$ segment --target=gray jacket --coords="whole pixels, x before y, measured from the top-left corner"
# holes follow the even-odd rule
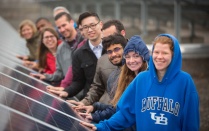
[[[52,74],[43,74],[47,77],[46,78],[45,80],[49,81],[60,82],[65,76],[68,70],[69,66],[73,65],[72,64],[72,58],[73,52],[77,49],[77,45],[85,39],[78,33],[76,37],[76,38],[77,39],[70,43],[70,44],[65,41],[62,42],[58,47],[56,55],[56,71]],[[72,47],[69,45],[71,44],[75,45]]]
[[[95,102],[97,102],[99,101],[103,103],[108,104],[109,102],[109,97],[106,92],[107,84],[107,80],[111,72],[116,69],[116,66],[112,65],[112,64],[109,60],[107,54],[105,54],[99,58],[98,62],[97,63],[96,72],[94,76],[93,83],[92,82],[91,87],[86,96],[81,102],[82,102],[86,105],[91,105]]]

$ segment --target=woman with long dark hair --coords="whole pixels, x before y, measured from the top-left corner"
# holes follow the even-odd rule
[[[58,46],[60,42],[58,42],[59,40],[58,34],[56,32],[53,28],[49,28],[49,27],[43,30],[41,34],[41,39],[39,51],[38,58],[38,67],[40,71],[41,69],[43,73],[52,74],[53,74],[56,69],[56,51]]]

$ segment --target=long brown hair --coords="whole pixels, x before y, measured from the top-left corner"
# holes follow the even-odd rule
[[[46,66],[46,56],[48,52],[50,52],[48,48],[47,48],[43,42],[44,37],[44,33],[47,31],[51,32],[56,38],[57,40],[57,42],[59,38],[57,33],[53,28],[47,27],[48,28],[44,28],[41,34],[41,41],[39,49],[39,53],[38,57],[39,63],[39,68],[43,68],[43,70]],[[58,42],[57,44],[58,47]]]
[[[122,67],[121,72],[119,77],[117,89],[114,97],[112,101],[111,102],[114,107],[116,107],[117,104],[122,94],[125,90],[127,87],[136,76],[134,72],[135,71],[132,71],[128,68],[126,64],[125,63]],[[143,63],[138,73],[147,69],[147,62],[145,61],[143,61]]]

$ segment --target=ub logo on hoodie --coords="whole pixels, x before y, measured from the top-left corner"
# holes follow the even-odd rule
[[[173,99],[169,99],[164,97],[160,97],[152,96],[154,97],[149,97],[142,99],[142,107],[141,112],[145,112],[146,110],[167,112],[172,114],[176,116],[178,116],[180,105],[178,102],[175,102],[175,104]],[[167,120],[166,116],[163,115],[166,115],[162,113],[158,114],[154,112],[150,112],[151,118],[152,119],[156,121],[155,124],[167,125]]]

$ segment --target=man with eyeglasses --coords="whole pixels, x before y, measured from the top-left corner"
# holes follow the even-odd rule
[[[121,65],[118,63],[121,63],[122,59],[122,57],[119,58],[121,59],[117,62],[113,62],[116,61],[111,57],[110,56],[112,56],[111,50],[108,50],[109,54],[105,54],[98,60],[97,64],[96,71],[93,82],[89,91],[85,97],[85,98],[78,102],[71,100],[67,101],[78,106],[88,105],[92,105],[93,103],[98,102],[98,101],[106,104],[110,104],[110,99],[108,94],[107,93],[107,81],[110,74],[116,70],[118,71],[117,65]],[[110,35],[116,34],[120,34],[125,37],[125,29],[122,23],[118,20],[109,20],[103,24],[102,30],[103,38],[107,37]],[[119,51],[119,48],[115,48],[117,49],[112,49],[116,51],[115,52]],[[114,81],[109,81],[109,85],[111,85],[111,82],[114,83]]]
[[[88,39],[85,44],[74,53],[73,60],[73,66],[72,64],[73,72],[73,80],[70,86],[61,91],[54,90],[54,88],[48,88],[48,91],[52,93],[56,94],[62,97],[72,97],[76,95],[76,96],[80,101],[85,96],[88,91],[93,80],[96,68],[97,61],[105,51],[103,50],[102,41],[101,37],[102,35],[101,29],[103,24],[100,20],[99,16],[95,13],[87,12],[83,12],[79,17],[78,21],[78,25],[82,25],[82,31],[84,34],[84,36],[88,38]]]
[[[37,77],[42,80],[48,81],[51,82],[57,82],[59,83],[65,76],[68,70],[69,66],[72,66],[72,56],[75,51],[80,43],[84,40],[84,39],[79,32],[78,34],[74,27],[74,22],[69,14],[65,12],[61,12],[55,16],[55,23],[58,28],[59,32],[64,36],[65,40],[63,40],[63,43],[59,45],[57,50],[56,57],[56,72],[55,70],[54,74],[31,74],[32,76]]]
[[[107,82],[107,92],[111,100],[114,98],[115,92],[117,87],[119,75],[121,71],[122,62],[123,56],[123,50],[125,47],[126,43],[124,43],[123,39],[117,40],[118,41],[122,40],[121,41],[120,43],[115,43],[114,40],[108,42],[108,39],[105,40],[106,42],[104,47],[107,51],[108,57],[110,61],[113,65],[117,66],[117,67],[109,76]],[[118,37],[116,33],[116,38],[120,39],[120,34]],[[109,38],[111,38],[110,35]]]

